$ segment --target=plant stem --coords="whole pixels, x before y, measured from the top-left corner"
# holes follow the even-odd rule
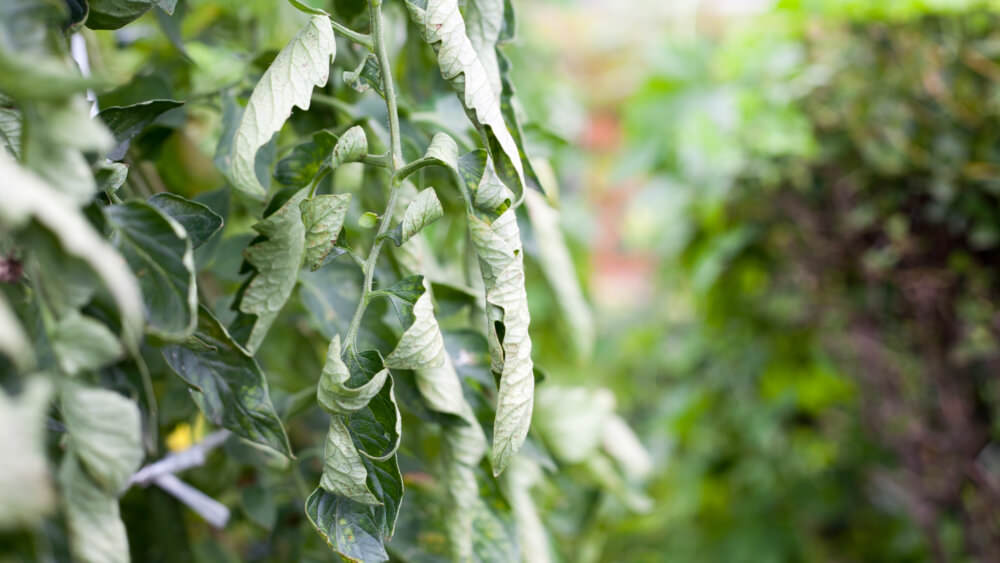
[[[374,48],[372,37],[366,34],[359,33],[351,29],[336,21],[331,16],[330,22],[334,30],[349,39],[368,48],[370,50]]]
[[[391,151],[388,167],[392,178],[396,170],[405,165],[402,154],[398,114],[394,85],[383,33],[383,25],[381,8],[382,0],[369,0],[369,9],[375,53],[380,66],[388,115]],[[378,257],[385,239],[384,235],[390,225],[399,194],[399,181],[391,178],[388,201],[371,249],[364,265],[364,282],[361,297],[345,338],[345,348],[351,348],[352,354],[357,355],[356,344],[356,337],[365,311],[370,300],[374,273]]]

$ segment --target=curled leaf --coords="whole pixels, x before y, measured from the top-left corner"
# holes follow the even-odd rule
[[[113,391],[97,388],[90,388],[74,384],[66,386],[61,395],[61,403],[71,448],[91,477],[108,494],[117,495],[124,487],[133,473],[137,470],[143,458],[140,413],[137,404]]]
[[[342,495],[354,501],[364,504],[377,505],[382,504],[369,489],[366,483],[368,473],[360,455],[355,447],[349,431],[338,415],[332,415],[326,439],[324,457],[324,466],[320,484],[323,489],[332,493]]]
[[[318,195],[300,202],[302,220],[305,230],[305,249],[304,260],[311,270],[315,271],[321,266],[333,250],[344,222],[351,198],[351,194],[341,194]]]
[[[347,414],[363,409],[382,388],[389,373],[389,369],[381,369],[364,383],[355,387],[348,387],[352,375],[341,358],[341,342],[338,334],[331,341],[328,349],[327,358],[317,388],[317,398],[321,406],[328,412],[332,414]]]
[[[385,236],[392,239],[398,247],[412,237],[427,225],[442,217],[444,212],[433,188],[426,188],[417,194],[408,205],[400,221],[392,230],[387,232]]]
[[[363,129],[357,125],[348,129],[337,141],[332,153],[330,167],[336,168],[345,163],[361,161],[366,155],[368,150],[367,139]]]
[[[279,53],[262,77],[252,93],[234,136],[233,145],[233,155],[228,175],[233,187],[256,199],[263,199],[267,191],[259,182],[254,168],[257,151],[280,129],[291,113],[293,106],[309,109],[313,87],[325,85],[328,79],[330,64],[336,53],[336,42],[328,17],[324,15],[312,16],[309,21]]]

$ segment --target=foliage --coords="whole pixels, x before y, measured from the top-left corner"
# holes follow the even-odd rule
[[[630,210],[628,240],[634,249],[665,256],[657,275],[663,309],[631,320],[603,361],[633,376],[629,386],[666,388],[662,394],[626,394],[625,410],[639,414],[646,442],[666,445],[653,453],[666,469],[649,488],[657,504],[650,515],[627,520],[609,538],[605,553],[629,553],[624,559],[652,561],[669,552],[673,560],[778,561],[803,560],[996,560],[995,491],[996,396],[991,378],[997,358],[995,249],[998,202],[996,194],[996,15],[974,12],[889,22],[809,20],[810,26],[740,29],[721,42],[674,46],[626,108],[630,155],[619,173],[653,170]]]
[[[557,300],[578,361],[586,361],[594,339],[590,316],[561,232],[555,190],[543,194],[524,136],[503,44],[514,39],[514,8],[502,0],[356,1],[271,3],[152,0],[13,0],[0,5],[0,252],[0,417],[12,431],[0,438],[0,476],[2,544],[12,557],[87,561],[328,560],[332,553],[357,561],[549,560],[554,552],[532,491],[566,468],[594,466],[558,482],[581,496],[594,490],[633,500],[648,464],[645,451],[608,401],[608,391],[538,386],[545,403],[533,409],[536,384],[545,377],[534,363],[525,263],[541,270]],[[578,425],[560,426],[562,393],[579,398]],[[139,465],[163,456],[175,469]],[[528,433],[533,418],[544,431]],[[203,456],[222,442],[223,453]]]

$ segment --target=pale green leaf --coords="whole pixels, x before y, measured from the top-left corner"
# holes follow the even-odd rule
[[[0,388],[0,428],[9,429],[0,433],[0,459],[4,460],[0,467],[0,530],[6,530],[22,526],[32,526],[38,524],[44,516],[50,513],[56,502],[46,455],[45,424],[50,402],[52,386],[44,377],[36,376],[25,381],[24,389],[18,396],[11,396]]]
[[[32,218],[55,236],[64,252],[83,261],[97,274],[116,301],[121,318],[123,337],[128,347],[135,347],[141,334],[143,321],[143,303],[138,284],[125,261],[90,225],[67,197],[48,186],[43,180],[20,167],[4,152],[0,151],[0,176],[5,180],[0,185],[0,226],[11,229],[24,227]]]
[[[23,371],[30,369],[35,363],[35,356],[27,335],[24,331],[17,317],[4,296],[0,293],[0,351],[19,369]]]
[[[105,208],[105,214],[114,231],[114,243],[131,267],[141,287],[147,316],[147,331],[155,336],[169,340],[182,340],[192,333],[197,322],[197,292],[192,244],[183,226],[154,206],[140,201],[131,201]]]
[[[436,51],[442,76],[451,82],[459,93],[464,106],[484,133],[487,147],[506,183],[518,191],[523,190],[524,176],[519,150],[516,143],[508,129],[501,111],[500,90],[493,87],[487,70],[467,34],[466,28],[457,0],[406,0],[406,5],[414,22],[420,27],[423,37]]]
[[[250,441],[270,448],[279,453],[290,456],[291,450],[284,428],[272,404],[266,379],[256,361],[232,339],[225,329],[204,307],[199,307],[197,332],[184,344],[167,346],[162,349],[163,356],[170,368],[192,387],[191,393],[208,420]]]
[[[341,358],[341,344],[339,335],[333,338],[330,343],[325,364],[317,388],[317,398],[321,406],[328,412],[334,415],[342,415],[357,411],[365,407],[382,388],[389,374],[389,369],[382,369],[378,371],[368,380],[362,384],[355,387],[348,386],[351,376],[348,367]]]
[[[606,427],[614,412],[615,399],[611,392],[604,388],[594,389],[546,385],[539,389],[537,400],[537,411],[534,422],[536,429],[553,454],[562,463],[579,463],[592,456],[600,445]]]
[[[387,237],[392,239],[398,247],[412,237],[427,225],[444,216],[444,211],[433,188],[426,188],[417,194],[410,202],[406,208],[400,221],[394,228],[386,233]]]
[[[95,483],[84,470],[72,449],[66,452],[59,473],[59,478],[66,515],[70,548],[74,560],[86,563],[126,563],[130,562],[127,534],[120,516],[117,495],[107,492]]]
[[[254,167],[257,151],[280,129],[291,113],[293,106],[309,109],[313,87],[326,85],[331,63],[336,51],[336,43],[329,19],[325,16],[313,16],[303,28],[279,53],[254,89],[235,133],[231,165],[228,175],[233,187],[256,199],[263,199],[267,191],[258,181]]]
[[[305,228],[299,203],[306,197],[308,190],[304,188],[291,197],[276,211],[252,227],[266,239],[249,246],[244,253],[247,260],[256,270],[246,287],[239,304],[239,312],[256,316],[245,345],[252,354],[256,351],[276,317],[293,291],[305,252]]]
[[[345,83],[360,93],[364,93],[371,89],[375,90],[379,96],[384,96],[381,72],[376,56],[372,53],[369,53],[353,71],[344,71],[343,75],[343,79]]]
[[[362,504],[377,505],[382,504],[367,487],[367,471],[360,455],[355,447],[349,431],[338,415],[334,414],[331,419],[326,439],[324,455],[324,465],[320,485],[326,491],[340,495]]]
[[[496,49],[497,44],[504,26],[505,6],[505,0],[468,0],[466,7],[465,18],[468,36],[473,47],[482,64],[492,90],[499,93],[502,89],[499,66]]]
[[[361,161],[366,155],[368,150],[367,139],[363,129],[359,126],[353,126],[344,132],[344,134],[338,139],[331,156],[331,168],[336,168],[345,163]]]
[[[127,178],[129,169],[127,165],[117,162],[103,162],[96,165],[94,173],[98,190],[106,193],[115,192],[123,185]]]
[[[612,415],[605,424],[602,435],[602,446],[609,457],[616,461],[626,475],[632,479],[642,479],[650,475],[653,468],[653,461],[650,455],[630,426],[619,415]]]
[[[20,158],[21,148],[22,125],[20,112],[14,108],[6,107],[0,107],[0,143],[16,158]]]
[[[61,405],[71,449],[94,482],[110,495],[117,495],[125,486],[132,475],[139,467],[143,458],[140,413],[136,403],[112,391],[69,384],[61,392]]]
[[[531,420],[534,384],[533,363],[531,357],[532,344],[528,332],[530,320],[525,289],[523,255],[514,208],[508,208],[489,224],[474,214],[468,216],[472,241],[478,255],[486,292],[487,315],[492,368],[500,377],[494,433],[492,457],[494,474],[499,474],[524,442]]]
[[[554,294],[561,313],[567,324],[577,358],[585,362],[590,356],[594,345],[595,331],[591,311],[583,295],[569,251],[559,225],[559,213],[549,205],[542,194],[533,190],[526,191],[525,204],[535,237],[538,253],[538,264]]]
[[[49,336],[56,357],[63,372],[69,375],[75,375],[81,372],[96,370],[121,358],[125,352],[118,338],[101,322],[73,310],[57,321]]]
[[[351,194],[342,194],[318,195],[311,198],[302,200],[300,204],[301,214],[301,219],[305,229],[305,264],[313,271],[317,270],[333,250],[342,227],[350,204]]]
[[[532,487],[542,479],[541,470],[537,463],[523,456],[518,456],[512,462],[504,482],[506,495],[510,502],[516,525],[518,542],[522,559],[542,563],[549,563],[552,559],[552,552],[549,539],[535,503]]]

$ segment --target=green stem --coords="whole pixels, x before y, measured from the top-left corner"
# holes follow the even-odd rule
[[[383,24],[381,8],[383,0],[369,0],[369,9],[375,53],[380,66],[388,115],[391,151],[388,168],[391,174],[405,165],[402,154],[398,114],[393,79],[383,32]],[[388,230],[398,198],[400,182],[391,178],[388,202],[384,212],[372,247],[364,265],[364,283],[361,297],[345,338],[345,347],[350,349],[356,357],[356,338],[364,313],[371,298],[373,277],[378,257],[385,239],[384,235]]]
[[[341,112],[351,119],[355,119],[359,117],[359,112],[349,104],[332,96],[326,95],[318,92],[312,94],[311,99],[313,101],[332,108]]]
[[[374,44],[370,35],[357,32],[336,21],[331,16],[330,21],[333,29],[345,37],[355,42],[364,46],[370,50],[374,49]]]

